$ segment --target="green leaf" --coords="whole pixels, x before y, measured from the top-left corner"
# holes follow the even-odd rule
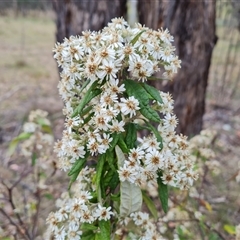
[[[225,224],[223,228],[224,228],[224,229],[228,234],[232,235],[236,234],[236,231],[235,226],[227,224]]]
[[[151,213],[156,221],[158,217],[158,211],[156,207],[154,202],[151,199],[146,193],[145,191],[142,191],[143,200]]]
[[[113,151],[113,150],[115,147],[119,139],[120,135],[121,134],[115,133],[113,133],[112,136],[113,139],[111,143],[110,142],[111,148],[110,146],[109,151]]]
[[[18,136],[13,139],[10,143],[8,149],[8,155],[11,156],[14,152],[16,148],[20,141],[26,140],[30,138],[33,133],[25,132],[22,133]]]
[[[82,229],[80,230],[97,230],[98,228],[99,227],[92,225],[94,224],[86,223],[82,223],[80,228]]]
[[[142,34],[142,33],[146,31],[147,30],[143,30],[135,36],[131,41],[130,43],[133,45],[137,42],[139,38]]]
[[[33,152],[32,155],[32,166],[34,166],[36,164],[37,156],[36,152]]]
[[[96,88],[98,84],[97,82],[94,82],[91,86],[87,91],[83,98],[81,100],[79,104],[74,111],[71,117],[74,117],[78,115],[79,113],[81,116],[82,112],[82,111],[91,100],[102,92],[101,89]]]
[[[84,116],[92,110],[93,106],[91,105],[87,107],[82,111],[81,117],[82,116],[83,117]]]
[[[100,232],[95,235],[95,240],[110,240],[111,238],[111,227],[110,220],[106,221],[102,220],[98,222],[100,228]]]
[[[100,156],[97,163],[96,170],[96,186],[99,186],[100,184],[101,179],[103,171],[103,167],[105,162],[106,156],[107,155],[104,154],[100,155]]]
[[[109,181],[109,186],[111,190],[115,190],[119,183],[120,182],[118,172],[116,171],[113,176],[110,182]]]
[[[162,181],[162,177],[161,179],[162,173],[160,172],[159,171],[157,180],[158,186],[158,193],[162,206],[163,209],[166,214],[168,210],[168,189],[167,185],[165,185]]]
[[[68,176],[72,176],[71,177],[68,189],[70,189],[72,184],[77,178],[80,172],[85,165],[87,161],[87,159],[89,155],[88,151],[85,157],[86,158],[79,158],[73,165],[71,169],[68,174]]]
[[[41,125],[41,128],[44,133],[52,134],[52,130],[50,126],[48,125]]]
[[[129,151],[129,150],[125,142],[124,141],[122,133],[121,135],[120,133],[119,138],[117,143],[120,148],[121,148],[124,153],[128,153]]]
[[[84,158],[80,158],[77,160],[76,161],[73,165],[71,169],[68,174],[68,176],[70,176],[74,174],[76,172],[80,172],[84,165],[89,155],[88,151],[86,155]]]
[[[104,182],[102,183],[104,186],[105,187],[109,186],[109,184],[113,177],[115,172],[117,171],[115,170],[110,169],[105,175],[102,180]]]
[[[123,181],[125,182],[120,182],[120,194],[121,192],[120,201],[120,217],[124,217],[128,216],[132,213],[140,210],[142,206],[142,193],[140,188],[134,184],[129,183],[128,181]],[[125,159],[124,153],[122,151],[118,145],[115,148],[116,153],[118,161],[118,168],[122,167],[124,163]]]
[[[126,137],[125,139],[127,147],[130,149],[134,148],[136,140],[137,140],[137,133],[136,124],[132,123],[128,123],[126,127]]]
[[[82,235],[81,236],[81,240],[93,240],[95,235],[92,230],[88,230],[90,231],[84,231]]]
[[[46,199],[51,200],[55,199],[54,198],[52,194],[50,193],[46,193],[43,195]]]
[[[156,122],[160,122],[161,119],[160,118],[157,112],[154,110],[148,105],[144,105],[140,103],[140,111],[143,116],[152,121]]]
[[[149,97],[148,94],[144,88],[138,82],[128,79],[123,81],[124,85],[125,85],[126,91],[129,97],[132,96],[134,96],[137,100],[138,98],[139,103],[142,103],[142,105],[148,105],[149,101]]]
[[[162,99],[159,92],[156,88],[145,83],[142,84],[144,88],[153,98],[154,99],[160,103],[163,103]]]
[[[86,87],[90,82],[90,79],[86,80],[88,81],[85,81],[78,93],[80,94]]]
[[[96,170],[96,187],[98,194],[98,201],[101,202],[102,195],[101,191],[102,193],[101,184],[101,178],[103,174],[103,167],[106,159],[106,155],[105,154],[101,154],[99,158],[97,163]]]
[[[110,198],[112,199],[110,200],[116,201],[120,201],[120,193],[116,194],[111,194]]]
[[[153,121],[158,122],[160,121],[160,117],[159,117],[158,113],[149,106],[149,102],[150,98],[149,97],[149,93],[145,90],[141,84],[132,80],[128,79],[123,82],[125,85],[128,96],[133,96],[139,101],[140,111],[142,115],[148,119]]]
[[[50,125],[48,123],[47,121],[46,123],[46,119],[40,117],[40,118],[37,119],[37,123],[41,126],[42,131],[46,133],[52,134],[52,130]]]
[[[94,112],[90,113],[84,120],[84,124],[88,123],[92,118],[94,114]]]
[[[162,81],[166,80],[170,80],[166,78],[164,79],[165,78],[161,78],[150,76],[152,77],[147,77],[147,80],[151,80],[155,81],[158,80],[156,81],[162,80]]]
[[[219,240],[219,237],[216,233],[212,232],[211,232],[208,238],[208,240]]]
[[[109,166],[112,170],[116,170],[116,164],[115,160],[116,160],[114,157],[114,152],[109,150],[107,150],[105,154],[106,154],[106,161],[108,162]]]
[[[158,143],[159,141],[159,146],[161,150],[163,147],[162,137],[161,136],[157,129],[154,129],[156,128],[149,123],[150,122],[145,121],[148,126],[154,134],[157,139]]]

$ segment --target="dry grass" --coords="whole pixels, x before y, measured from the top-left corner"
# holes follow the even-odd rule
[[[21,121],[26,114],[31,109],[40,108],[55,113],[61,111],[62,104],[57,92],[57,88],[58,76],[56,64],[52,56],[52,50],[55,40],[54,31],[55,33],[55,24],[52,18],[48,17],[30,16],[23,17],[21,16],[17,17],[11,16],[0,17],[0,56],[1,54],[0,63],[1,74],[0,77],[0,98],[1,102],[0,109],[0,125],[4,128],[5,124],[10,125],[17,121]]]

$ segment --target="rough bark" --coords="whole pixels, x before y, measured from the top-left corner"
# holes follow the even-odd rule
[[[56,37],[57,41],[62,42],[63,39],[72,35],[80,35],[82,31],[89,30],[93,31],[97,31],[103,28],[112,18],[126,15],[126,0],[72,0],[52,0],[54,9],[56,13],[56,20],[57,28]]]
[[[205,99],[209,69],[212,55],[212,51],[216,42],[215,29],[215,1],[203,0],[191,0],[151,1],[139,0],[139,21],[147,26],[155,29],[163,27],[168,29],[175,39],[174,44],[176,47],[176,53],[182,61],[182,66],[173,81],[164,86],[160,86],[162,90],[168,91],[172,94],[175,101],[175,112],[179,120],[179,123],[177,131],[190,136],[197,134],[201,131],[203,123],[203,117],[205,109]]]

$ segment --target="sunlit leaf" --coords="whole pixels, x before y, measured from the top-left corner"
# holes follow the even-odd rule
[[[235,226],[227,224],[225,224],[223,228],[224,228],[224,229],[228,234],[232,235],[236,234],[236,230]]]

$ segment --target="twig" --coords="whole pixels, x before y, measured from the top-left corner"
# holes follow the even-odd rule
[[[17,231],[26,239],[29,239],[28,236],[27,237],[25,233],[19,226],[19,225],[14,222],[2,208],[0,208],[0,212],[7,218],[12,225],[16,227]]]

